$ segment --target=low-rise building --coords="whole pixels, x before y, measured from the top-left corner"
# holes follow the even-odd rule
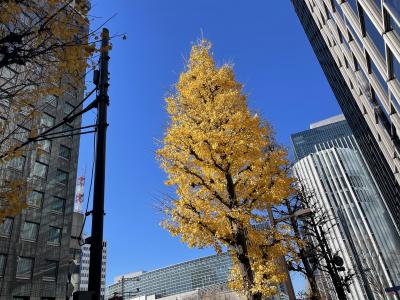
[[[221,253],[192,260],[170,266],[147,272],[142,271],[119,276],[115,278],[114,284],[107,287],[106,299],[111,299],[115,296],[123,296],[123,299],[142,300],[162,299],[165,300],[179,300],[212,299],[231,300],[242,299],[241,296],[231,291],[227,288],[232,262],[229,253]],[[281,295],[270,299],[289,299],[289,291],[292,289],[290,281],[290,288],[283,284],[279,286]]]

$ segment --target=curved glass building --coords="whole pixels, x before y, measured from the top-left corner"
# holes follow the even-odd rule
[[[294,166],[294,171],[296,175],[314,195],[313,199],[318,207],[328,214],[330,220],[325,226],[328,233],[328,242],[333,253],[338,252],[344,260],[346,269],[350,270],[356,274],[350,287],[349,299],[383,299],[378,295],[385,295],[384,288],[395,286],[400,283],[400,238],[393,219],[369,170],[354,138],[345,120],[339,120],[299,133],[292,136],[296,154],[300,158]]]

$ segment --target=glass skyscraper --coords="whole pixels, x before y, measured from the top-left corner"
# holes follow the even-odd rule
[[[296,155],[299,159],[294,166],[294,173],[310,191],[314,193],[312,201],[329,216],[329,222],[323,225],[328,233],[328,242],[333,253],[339,252],[345,263],[346,269],[356,274],[353,279],[349,295],[350,299],[382,299],[378,296],[385,293],[384,288],[396,286],[400,283],[400,237],[392,217],[389,213],[381,194],[374,181],[348,125],[343,118],[336,118],[317,124],[312,129],[291,135]],[[393,296],[388,299],[399,299]],[[329,290],[324,292],[329,295]]]
[[[400,142],[399,138],[400,126],[400,7],[399,0],[292,0],[296,12],[302,24],[316,55],[349,124],[368,165],[384,197],[385,201],[396,221],[398,227],[400,227]]]

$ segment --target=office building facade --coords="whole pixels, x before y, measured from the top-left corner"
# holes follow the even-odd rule
[[[383,289],[396,286],[400,283],[400,236],[396,228],[394,220],[390,214],[381,194],[366,164],[355,139],[344,118],[334,118],[315,125],[309,130],[292,135],[294,150],[298,159],[294,167],[294,173],[301,181],[314,195],[312,199],[316,206],[328,215],[328,221],[324,226],[324,231],[328,232],[328,242],[333,253],[339,253],[344,260],[344,265],[347,270],[355,274],[350,287],[349,299],[377,299],[386,294]],[[331,292],[331,283],[325,278],[320,281],[324,294],[336,299]],[[394,295],[384,299],[399,299]]]
[[[180,298],[182,294],[188,293],[192,295],[202,295],[202,293],[211,293],[219,290],[222,293],[229,293],[227,289],[232,262],[228,253],[209,256],[185,262],[148,272],[139,272],[128,274],[125,276],[118,276],[113,284],[107,287],[106,299],[110,299],[115,295],[119,296],[124,295],[124,299],[147,299],[147,297],[152,297],[157,300],[175,295],[174,298]],[[274,300],[283,299],[288,299],[286,286],[280,285],[281,295],[274,298]]]
[[[80,272],[80,276],[79,291],[87,291],[88,289],[89,270],[90,258],[90,244],[85,244],[81,246],[81,251]],[[107,254],[107,242],[103,241],[102,267],[101,278],[101,288],[100,293],[103,300],[105,295],[106,281],[106,276]]]
[[[400,130],[400,33],[400,16],[399,1],[393,0],[291,0],[317,57],[357,141],[359,146],[392,214],[396,221],[397,227],[400,227],[400,190],[399,186],[400,178],[400,144],[399,137]]]
[[[0,299],[37,300],[45,299],[60,300],[65,300],[71,288],[69,274],[72,259],[70,249],[72,224],[79,143],[79,136],[66,136],[58,139],[41,141],[39,146],[31,151],[24,152],[24,155],[15,159],[8,164],[2,165],[0,178],[3,186],[10,180],[21,178],[27,179],[30,192],[26,199],[27,207],[21,213],[14,217],[7,217],[0,227]],[[44,130],[63,120],[73,107],[79,103],[82,93],[76,95],[66,95],[60,98],[50,97],[43,99],[42,108],[38,122],[40,130]],[[20,118],[4,103],[0,103],[0,114],[12,128],[18,128],[12,138],[22,141],[27,140],[31,124],[19,123]],[[79,127],[82,120],[78,119],[64,126],[65,130]]]

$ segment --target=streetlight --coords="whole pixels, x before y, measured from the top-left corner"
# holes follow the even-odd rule
[[[288,219],[295,218],[303,217],[308,216],[312,214],[312,212],[311,208],[303,208],[294,212],[293,214],[287,215],[281,218],[273,220],[275,224],[286,220]]]

